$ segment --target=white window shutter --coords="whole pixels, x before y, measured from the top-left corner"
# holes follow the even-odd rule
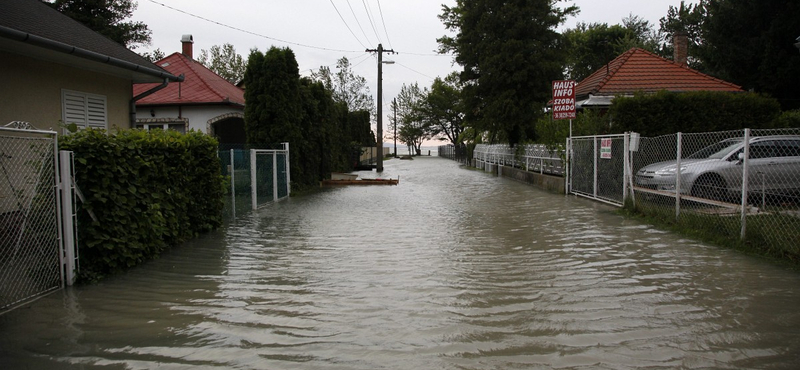
[[[105,96],[90,94],[75,91],[63,90],[62,92],[63,120],[65,124],[75,124],[80,128],[106,128],[107,124],[107,105]]]
[[[105,128],[107,120],[106,107],[106,100],[105,96],[87,95],[87,122],[89,127],[94,128]]]

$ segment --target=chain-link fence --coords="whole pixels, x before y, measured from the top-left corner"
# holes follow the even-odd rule
[[[747,130],[705,133],[680,134],[641,139],[638,151],[633,153],[632,160],[635,208],[646,214],[667,216],[694,229],[706,230],[710,233],[736,237],[780,255],[800,258],[800,129]]]
[[[568,189],[569,188],[571,193],[618,205],[623,205],[627,184],[625,180],[626,142],[625,135],[606,135],[603,136],[574,137],[571,142],[572,149],[571,154],[571,163]]]
[[[473,152],[473,158],[477,168],[485,169],[486,165],[500,165],[513,167],[543,174],[563,176],[564,172],[564,161],[562,157],[564,151],[549,148],[545,145],[539,144],[519,145],[513,149],[509,145],[499,144],[489,145],[487,144],[477,144]]]
[[[467,155],[467,149],[466,145],[454,145],[446,145],[438,146],[438,156],[446,158],[462,163],[466,163],[468,158]]]
[[[226,215],[234,217],[258,208],[263,205],[286,197],[290,195],[290,180],[289,151],[288,144],[284,143],[280,149],[233,149],[223,150],[219,152],[220,161],[222,166],[222,173],[228,180],[228,196],[225,206]]]
[[[56,133],[7,128],[0,128],[0,312],[62,287],[62,279],[59,237],[57,179],[55,163],[56,143]]]

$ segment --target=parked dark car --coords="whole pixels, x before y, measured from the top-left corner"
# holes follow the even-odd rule
[[[741,196],[742,188],[744,145],[744,138],[731,138],[708,146],[681,160],[681,182],[680,187],[681,193],[703,198],[717,200],[734,200]],[[800,189],[800,136],[771,136],[751,137],[750,142],[748,177],[748,187],[751,192],[772,195],[780,195],[797,194]],[[677,160],[651,164],[640,169],[635,176],[637,186],[664,191],[675,192],[676,186]]]

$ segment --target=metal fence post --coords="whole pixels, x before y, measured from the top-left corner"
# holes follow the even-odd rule
[[[287,195],[288,197],[291,193],[290,178],[290,146],[289,142],[286,142],[282,143],[283,147],[286,152],[285,157],[285,161],[286,165],[285,167],[286,175],[286,179]]]
[[[67,286],[72,286],[75,279],[75,232],[74,215],[74,199],[72,195],[72,151],[59,151],[58,159],[60,166],[60,177],[61,203],[61,212],[63,245],[62,246],[64,259],[62,263],[65,271],[65,281]]]
[[[565,174],[565,192],[568,196],[571,192],[571,173],[572,169],[571,160],[572,138],[570,137],[566,139],[566,149],[567,149],[565,157],[566,161]]]
[[[273,151],[272,154],[272,159],[273,177],[272,175],[273,181],[273,201],[277,201],[278,199],[278,181],[277,177],[278,173],[277,167],[278,169],[277,162],[277,151]]]
[[[252,149],[250,151],[250,167],[251,189],[251,200],[252,210],[257,210],[257,178],[256,173],[257,169],[256,164],[256,150]]]
[[[597,198],[598,192],[598,156],[599,158],[598,148],[597,144],[598,138],[597,136],[593,136],[593,152],[594,160],[593,177],[594,175],[593,182],[593,196]]]
[[[677,142],[676,165],[676,182],[675,186],[676,198],[676,214],[675,216],[677,220],[680,215],[681,189],[681,181],[682,173],[681,169],[682,149],[682,133],[678,131],[677,136]]]
[[[230,149],[230,164],[231,162],[230,168],[231,190],[231,201],[233,217],[237,216],[236,215],[235,186],[235,153],[234,149]]]
[[[742,178],[741,210],[741,229],[740,238],[744,241],[746,234],[746,220],[748,201],[748,189],[749,157],[750,145],[749,141],[750,137],[750,129],[746,128],[744,131],[744,152]]]
[[[623,194],[622,198],[624,206],[628,198],[628,180],[631,175],[631,171],[629,162],[630,150],[630,133],[625,131],[623,139]]]

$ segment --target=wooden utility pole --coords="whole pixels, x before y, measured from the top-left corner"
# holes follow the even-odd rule
[[[378,69],[377,116],[377,141],[376,145],[378,153],[378,156],[376,168],[376,172],[383,172],[383,140],[382,117],[382,66],[383,62],[382,57],[383,52],[394,53],[391,49],[387,50],[383,49],[382,44],[379,44],[377,49],[367,49],[366,52],[377,52],[378,56]]]
[[[397,144],[396,146],[397,140],[397,126],[396,113],[397,107],[396,102],[396,98],[394,98],[393,101],[393,114],[394,118],[393,125],[394,131],[393,135],[394,139],[394,157],[397,158]]]

